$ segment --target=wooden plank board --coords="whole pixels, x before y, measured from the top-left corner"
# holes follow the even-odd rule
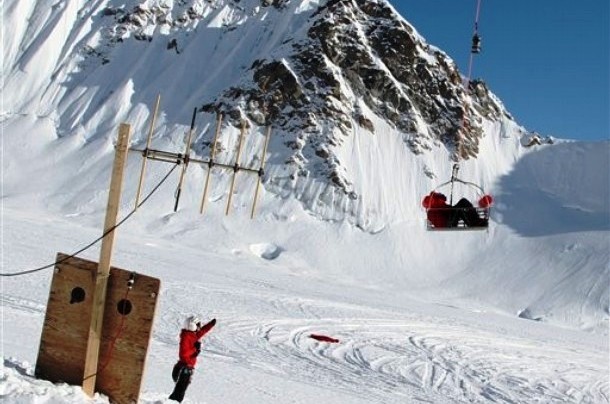
[[[137,403],[139,397],[148,347],[150,341],[160,287],[160,280],[140,274],[135,274],[133,288],[129,291],[127,283],[132,275],[132,271],[111,267],[108,282],[99,360],[96,378],[95,391],[107,395],[116,403]],[[87,337],[92,308],[93,283],[92,273],[97,270],[97,263],[79,258],[70,258],[60,253],[57,257],[57,261],[66,260],[56,266],[51,286],[36,368],[36,376],[51,381],[80,385],[85,377],[84,371]],[[129,303],[120,303],[123,299]],[[78,287],[84,292],[80,294]]]
[[[51,285],[39,350],[35,373],[37,377],[54,382],[63,382],[75,385],[79,385],[83,382],[87,340],[92,309],[92,291],[94,286],[91,273],[97,270],[97,263],[75,259],[68,259],[56,266]],[[79,295],[79,287],[82,292],[82,299],[73,299],[73,295]],[[64,254],[57,254],[57,262],[65,258]]]

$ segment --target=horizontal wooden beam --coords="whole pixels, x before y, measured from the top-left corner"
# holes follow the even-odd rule
[[[211,167],[218,167],[226,169],[231,169],[235,171],[246,171],[262,175],[262,170],[259,168],[244,167],[234,164],[233,165],[229,164],[221,163],[211,160],[207,160],[191,158],[181,153],[168,152],[166,151],[151,149],[130,149],[130,151],[142,153],[145,158],[153,160],[178,164],[193,163],[204,165]]]

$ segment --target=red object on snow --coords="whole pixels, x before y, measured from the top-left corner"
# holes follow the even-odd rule
[[[479,207],[483,208],[487,208],[490,207],[493,203],[493,197],[490,195],[485,195],[478,201]]]
[[[325,335],[315,334],[310,334],[309,338],[315,339],[319,341],[326,342],[334,343],[338,343],[339,341],[338,339],[330,337]]]

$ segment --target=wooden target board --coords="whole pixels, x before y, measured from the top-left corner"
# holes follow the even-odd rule
[[[107,287],[107,294],[104,314],[95,390],[110,397],[115,403],[138,403],[147,352],[150,340],[161,280],[111,266]],[[75,385],[82,385],[84,379],[91,375],[84,375],[88,335],[93,306],[94,277],[98,263],[58,253],[54,276],[52,280],[36,366],[36,376],[54,382],[63,382]],[[133,277],[133,286],[129,290],[128,283]]]

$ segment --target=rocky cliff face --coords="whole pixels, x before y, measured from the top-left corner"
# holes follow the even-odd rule
[[[271,123],[283,133],[287,156],[284,162],[292,167],[293,177],[313,174],[324,177],[351,198],[357,198],[349,173],[343,170],[335,152],[354,131],[355,124],[374,135],[376,130],[371,113],[391,124],[401,135],[405,146],[414,154],[422,154],[441,144],[466,159],[478,156],[483,118],[493,120],[507,112],[481,81],[472,81],[466,93],[462,82],[463,78],[452,60],[440,50],[430,45],[384,0],[333,0],[314,2],[290,0],[211,0],[207,1],[180,0],[176,1],[144,1],[128,4],[114,2],[102,11],[108,22],[104,35],[108,47],[125,40],[152,41],[154,35],[163,35],[167,41],[167,50],[180,55],[182,43],[178,38],[180,31],[196,29],[197,25],[218,17],[223,12],[222,28],[228,32],[248,23],[262,22],[273,8],[275,18],[287,18],[299,7],[307,9],[308,17],[300,28],[301,35],[286,37],[269,53],[258,55],[243,72],[244,79],[217,94],[213,101],[200,105],[203,112],[223,111],[236,127],[239,120],[246,118],[257,126]],[[101,45],[95,53],[105,59],[106,53]]]
[[[6,117],[32,115],[47,118],[57,137],[81,137],[84,142],[112,137],[119,122],[132,122],[136,144],[143,142],[155,95],[163,94],[157,134],[173,145],[181,144],[194,107],[199,110],[198,130],[191,147],[200,156],[209,156],[216,111],[224,112],[224,129],[238,128],[244,118],[255,133],[263,133],[262,125],[274,125],[264,186],[272,193],[295,198],[320,217],[339,220],[348,217],[361,224],[373,217],[381,224],[415,215],[422,191],[450,171],[451,160],[470,159],[470,177],[481,174],[480,165],[514,160],[485,156],[485,152],[508,147],[516,125],[482,80],[473,80],[465,91],[462,75],[450,57],[427,41],[384,0],[67,0],[51,7],[43,3],[13,2],[6,14],[40,23],[24,25],[8,38],[3,91],[11,95],[4,105]],[[237,142],[231,136],[239,130],[227,130],[220,148],[222,161],[233,161]],[[261,140],[252,136],[248,148],[260,159]],[[505,167],[494,166],[483,174],[487,183]],[[396,207],[394,200],[407,201]]]
[[[364,107],[393,125],[403,136],[405,145],[416,155],[430,149],[435,142],[441,142],[458,153],[457,140],[461,139],[462,158],[476,157],[482,130],[482,118],[497,119],[504,111],[482,81],[471,82],[468,95],[464,89],[461,76],[455,65],[442,51],[430,46],[384,1],[358,0],[330,0],[321,5],[310,17],[305,38],[286,38],[284,57],[280,60],[268,58],[256,60],[251,67],[252,82],[249,86],[234,87],[223,93],[216,102],[204,105],[203,110],[221,109],[236,117],[245,116],[261,125],[265,116],[277,125],[295,135],[285,143],[293,152],[290,161],[301,170],[314,160],[322,159],[325,173],[334,184],[353,197],[349,177],[341,174],[333,155],[333,148],[341,145],[344,138],[353,134],[353,125],[359,125],[374,135],[375,127],[364,111]],[[467,130],[461,130],[464,119]]]

